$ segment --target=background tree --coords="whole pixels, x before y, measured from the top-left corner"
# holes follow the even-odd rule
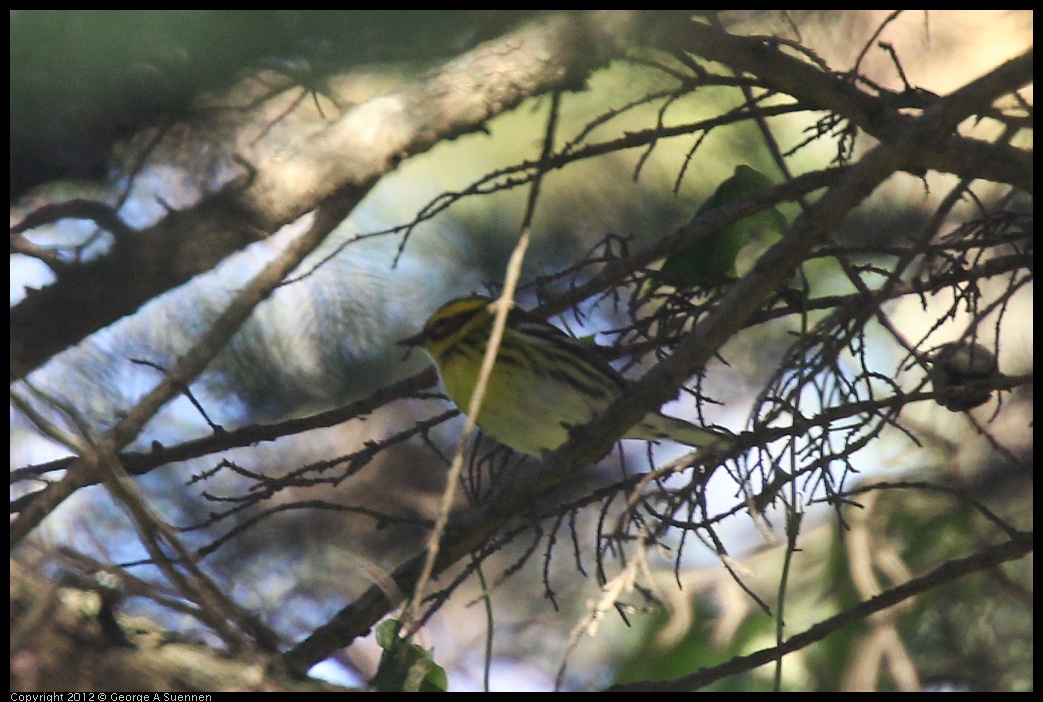
[[[565,13],[15,13],[12,17],[12,686],[19,689],[242,689],[310,685],[306,672],[354,685],[372,679],[380,651],[368,633],[383,619],[380,644],[401,644],[402,679],[381,675],[379,687],[440,685],[431,664],[447,670],[450,689],[495,688],[1017,689],[1031,685],[1031,547],[1031,187],[1031,13],[705,13],[608,11]],[[634,383],[620,401],[543,460],[523,459],[480,439],[453,457],[461,424],[417,354],[405,361],[395,345],[449,297],[506,283],[520,302],[580,335],[595,333]],[[612,444],[646,410],[681,397],[668,411],[736,431],[737,438],[691,454],[674,445]],[[155,630],[197,654],[220,648],[241,668],[191,663],[208,676],[182,675],[170,646],[151,646],[142,635]],[[720,265],[684,272],[721,241]],[[89,614],[66,594],[93,592]]]

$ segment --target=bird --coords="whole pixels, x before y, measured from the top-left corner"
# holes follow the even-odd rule
[[[572,337],[532,313],[516,307],[509,312],[503,336],[475,424],[487,435],[520,453],[540,457],[567,442],[571,428],[586,424],[624,392],[626,381],[599,353],[600,347]],[[431,315],[420,332],[400,341],[400,345],[423,348],[433,361],[449,399],[463,412],[468,411],[495,317],[491,297],[474,295],[447,301]],[[653,410],[621,437],[651,441],[666,439],[694,447],[704,446],[730,435],[720,430],[711,430]]]

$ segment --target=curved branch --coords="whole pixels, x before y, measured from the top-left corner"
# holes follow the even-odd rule
[[[1010,89],[1001,81],[988,82],[990,76],[1010,69],[1004,66],[940,100],[918,118],[909,121],[892,139],[869,152],[860,162],[845,170],[832,188],[797,219],[787,236],[763,255],[752,271],[730,288],[715,311],[678,346],[673,355],[648,372],[604,412],[587,425],[572,430],[569,441],[535,465],[521,465],[498,485],[486,505],[451,522],[448,531],[457,538],[445,542],[434,568],[436,575],[470,553],[516,515],[525,513],[535,501],[573,476],[576,468],[597,461],[627,429],[676,393],[676,388],[700,368],[759,309],[763,300],[787,280],[795,268],[843,217],[894,172],[914,162],[930,149],[935,134],[947,134],[955,121],[987,105],[996,96]],[[284,661],[291,671],[304,675],[310,667],[369,630],[371,626],[413,590],[423,564],[423,555],[410,559],[391,575],[396,587],[374,586],[285,654]],[[753,198],[743,204],[754,209]]]
[[[901,95],[886,93],[878,97],[862,91],[851,81],[782,51],[779,42],[771,37],[741,37],[722,32],[704,24],[692,23],[688,30],[690,43],[686,50],[704,57],[753,74],[775,90],[793,96],[807,106],[828,110],[847,119],[870,135],[882,141],[889,141],[911,124],[914,118],[899,111],[904,105]],[[957,174],[966,179],[981,179],[1014,185],[1031,194],[1033,186],[1033,153],[1009,146],[993,144],[951,134],[960,121],[974,114],[984,113],[995,98],[1015,91],[1033,80],[1033,50],[1029,50],[963,89],[964,97],[974,101],[974,111],[956,109],[961,117],[925,140],[918,149],[918,156],[913,165]],[[946,104],[954,107],[958,101],[947,99]],[[992,96],[987,100],[981,100],[979,93]]]
[[[31,293],[11,311],[11,381],[22,378],[59,352],[132,312],[149,300],[212,268],[228,255],[294,221],[337,193],[359,201],[378,181],[406,158],[424,152],[439,142],[482,129],[486,121],[531,97],[554,90],[579,88],[590,73],[635,45],[659,43],[665,33],[677,34],[679,16],[672,13],[606,11],[550,14],[498,39],[487,42],[393,92],[359,104],[321,130],[273,154],[266,143],[245,151],[234,135],[224,147],[229,153],[238,149],[236,160],[247,172],[187,211],[175,211],[138,235],[118,240],[107,256],[64,272],[52,286]]]
[[[1032,533],[1020,533],[1003,543],[986,548],[966,558],[949,561],[923,576],[899,585],[817,624],[802,632],[789,638],[781,645],[736,658],[718,666],[703,669],[691,675],[669,681],[655,682],[648,681],[614,686],[606,690],[616,692],[669,692],[692,691],[724,677],[747,671],[778,659],[788,653],[802,649],[852,623],[863,621],[872,614],[893,606],[909,598],[973,573],[994,568],[1002,563],[1021,558],[1033,551],[1034,537]]]

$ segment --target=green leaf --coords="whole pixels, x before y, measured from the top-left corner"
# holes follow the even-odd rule
[[[753,214],[705,236],[694,244],[673,253],[666,258],[661,268],[650,276],[654,289],[664,284],[680,288],[718,285],[737,278],[736,259],[739,253],[753,238],[756,233],[766,231],[781,236],[788,225],[786,218],[777,208],[772,207]],[[697,214],[701,215],[741,200],[774,185],[768,177],[747,165],[743,164],[736,167],[734,174],[719,185],[716,191],[699,209]]]
[[[375,631],[375,638],[378,645],[383,649],[391,649],[399,638],[398,635],[400,624],[398,620],[390,619],[386,619],[378,624]]]
[[[371,685],[379,692],[417,691],[426,692],[445,692],[448,684],[446,671],[434,662],[432,651],[427,650],[416,644],[408,643],[399,635],[400,625],[397,620],[388,619],[377,625],[375,635],[378,645],[384,650],[376,673],[371,681]]]

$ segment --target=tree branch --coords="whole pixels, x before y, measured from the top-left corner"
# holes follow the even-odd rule
[[[267,143],[245,152],[237,133],[223,147],[250,170],[188,210],[174,212],[135,236],[118,238],[107,256],[65,271],[53,285],[31,293],[11,311],[11,381],[20,379],[65,348],[138,309],[145,302],[212,268],[227,256],[306,214],[336,193],[349,193],[357,202],[400,162],[448,139],[481,129],[487,120],[531,97],[556,89],[578,89],[590,73],[633,46],[658,41],[664,32],[676,32],[677,17],[671,13],[607,12],[550,14],[498,39],[490,41],[393,92],[358,105],[321,130],[280,150],[275,159]]]
[[[984,549],[966,558],[949,561],[923,576],[909,581],[862,602],[791,637],[779,646],[761,650],[749,655],[735,658],[721,665],[703,669],[693,674],[669,681],[655,682],[648,681],[612,686],[606,692],[674,692],[695,690],[724,677],[751,670],[759,666],[776,660],[788,653],[802,649],[852,623],[862,621],[873,614],[893,606],[909,598],[977,572],[994,568],[1005,562],[1021,558],[1033,551],[1034,537],[1032,533],[1020,533],[1008,541]]]
[[[551,490],[570,479],[578,467],[588,465],[605,455],[618,437],[650,411],[671,398],[682,383],[706,363],[720,347],[758,310],[764,299],[787,281],[798,264],[827,236],[835,225],[892,173],[918,161],[939,133],[947,134],[959,120],[1010,90],[1010,81],[989,80],[992,75],[1005,75],[1011,70],[1008,64],[943,98],[920,117],[908,121],[889,141],[874,148],[858,163],[845,170],[832,188],[796,220],[787,236],[762,256],[752,270],[730,288],[715,311],[695,328],[670,357],[653,368],[591,423],[573,430],[569,441],[537,464],[523,464],[503,480],[484,507],[453,520],[448,531],[459,538],[445,540],[433,571],[437,574],[471,552],[515,516],[523,513]],[[315,664],[364,633],[414,587],[424,559],[420,555],[406,562],[391,575],[396,588],[372,587],[286,654],[285,662],[290,670],[302,675]]]

